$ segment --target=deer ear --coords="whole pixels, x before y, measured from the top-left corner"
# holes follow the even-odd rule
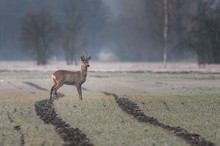
[[[84,57],[82,55],[81,57],[81,61],[84,61]]]
[[[91,56],[89,56],[88,59],[89,61],[91,58]]]

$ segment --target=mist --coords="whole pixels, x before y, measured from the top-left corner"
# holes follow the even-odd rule
[[[64,24],[68,21],[68,13],[69,5],[74,5],[75,13],[79,14],[81,22],[79,31],[74,46],[76,47],[75,56],[79,56],[82,49],[87,50],[91,55],[94,60],[101,61],[138,61],[161,62],[163,61],[164,51],[164,40],[163,7],[163,3],[155,2],[148,0],[141,0],[137,1],[129,0],[96,0],[96,5],[87,0],[81,1],[59,0],[40,0],[36,1],[22,0],[18,1],[10,0],[0,0],[0,60],[33,60],[33,56],[28,54],[21,42],[21,22],[23,17],[29,12],[43,9],[48,11],[60,26]],[[187,1],[180,3],[173,1],[169,4],[174,6],[168,10],[169,17],[168,44],[168,49],[167,56],[168,61],[183,61],[194,60],[199,57],[199,53],[195,51],[198,47],[196,49],[192,48],[187,38],[189,38],[189,33],[194,26],[195,22],[190,20],[199,14],[198,8],[203,2],[193,2]],[[65,54],[59,41],[55,41],[58,42],[52,45],[49,51],[51,53],[50,58],[65,59]],[[208,63],[219,63],[217,62],[210,62],[211,58]],[[208,45],[208,50],[210,50]]]

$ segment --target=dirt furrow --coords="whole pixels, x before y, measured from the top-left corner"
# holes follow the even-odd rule
[[[87,146],[91,146],[93,145],[87,137],[81,130],[77,128],[73,128],[59,117],[55,111],[54,106],[53,108],[53,103],[46,99],[35,103],[35,110],[38,116],[47,124],[51,124],[55,126],[55,129],[56,131],[61,137],[64,140],[65,144],[63,145],[70,145]]]
[[[41,87],[38,85],[34,83],[25,81],[22,83],[24,83],[30,86],[35,88],[36,89],[44,91],[48,91],[48,89],[46,89],[42,87]]]
[[[144,111],[143,113],[136,103],[133,102],[128,99],[129,98],[123,97],[119,97],[115,94],[113,93],[103,92],[104,94],[113,96],[115,99],[120,108],[125,112],[131,115],[136,119],[141,122],[145,122],[161,128],[165,130],[175,134],[177,136],[185,140],[185,141],[193,146],[217,146],[214,143],[206,140],[198,134],[188,132],[186,129],[179,127],[170,126],[160,122],[158,119],[147,115],[145,115]]]
[[[24,134],[22,130],[20,125],[16,125],[15,127],[14,125],[14,130],[16,130],[20,135],[20,144],[21,146],[25,145],[25,141]],[[15,125],[15,123],[11,116],[9,112],[7,112],[8,117],[8,121],[9,119],[10,123],[14,123]]]

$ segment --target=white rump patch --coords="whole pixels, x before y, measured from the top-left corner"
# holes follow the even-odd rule
[[[56,77],[53,75],[50,77],[54,80],[56,80]]]

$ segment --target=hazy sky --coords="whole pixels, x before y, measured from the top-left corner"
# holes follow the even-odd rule
[[[120,15],[121,11],[120,4],[119,0],[102,0],[109,6],[110,10],[110,11],[113,17],[114,19],[114,17],[118,17]]]

